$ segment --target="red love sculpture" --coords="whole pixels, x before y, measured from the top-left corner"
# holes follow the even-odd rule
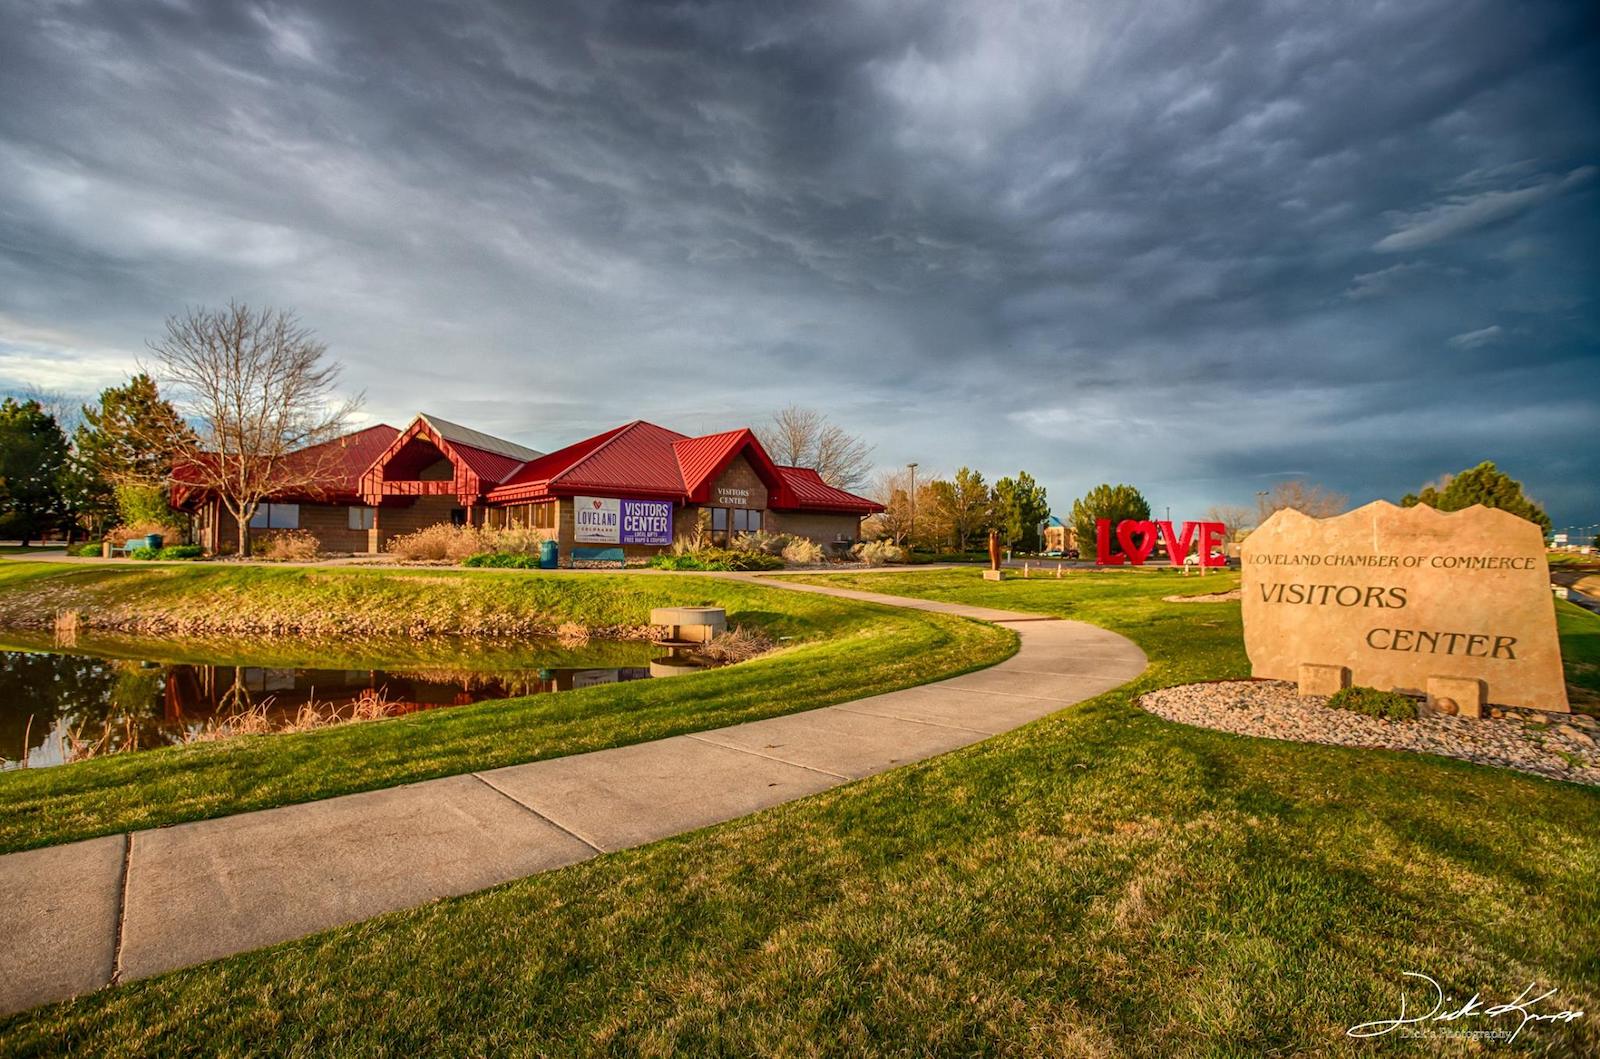
[[[1226,525],[1219,522],[1200,522],[1200,562],[1205,567],[1224,567],[1228,563],[1222,548],[1227,535]]]
[[[1182,566],[1193,548],[1198,534],[1200,564],[1209,567],[1225,567],[1228,561],[1221,551],[1226,535],[1225,524],[1214,522],[1184,522],[1180,532],[1175,530],[1172,521],[1124,520],[1115,526],[1115,540],[1121,551],[1112,551],[1112,524],[1110,519],[1097,519],[1096,523],[1097,565],[1142,565],[1154,551],[1158,540],[1165,542],[1169,563]]]
[[[1117,526],[1117,540],[1120,547],[1132,565],[1142,565],[1153,551],[1157,543],[1157,528],[1150,520],[1124,520]],[[1135,537],[1140,538],[1140,543],[1135,543]]]
[[[1110,519],[1096,519],[1097,565],[1123,565],[1126,561],[1126,556],[1119,553],[1113,553],[1111,549],[1112,525]]]
[[[1166,545],[1169,562],[1173,564],[1182,564],[1189,553],[1196,531],[1200,527],[1195,523],[1185,521],[1180,535],[1174,533],[1173,524],[1169,521],[1160,521],[1156,524]]]

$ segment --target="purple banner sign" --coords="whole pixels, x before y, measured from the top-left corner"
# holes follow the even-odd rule
[[[621,544],[628,544],[665,546],[673,543],[673,505],[669,502],[622,499],[621,504]]]

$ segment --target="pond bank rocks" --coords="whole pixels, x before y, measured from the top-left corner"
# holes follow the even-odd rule
[[[1500,710],[1500,716],[1472,720],[1424,712],[1414,721],[1388,721],[1328,706],[1324,696],[1298,696],[1295,683],[1280,681],[1240,680],[1175,686],[1147,693],[1138,700],[1142,709],[1168,720],[1232,733],[1284,740],[1429,753],[1600,787],[1600,723],[1586,714],[1551,714],[1528,710]]]

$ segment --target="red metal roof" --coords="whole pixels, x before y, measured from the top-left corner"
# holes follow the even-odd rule
[[[648,422],[637,420],[573,444],[528,463],[489,493],[488,500],[499,503],[528,502],[560,496],[593,494],[656,497],[687,503],[704,503],[712,480],[742,453],[769,488],[768,506],[775,509],[835,510],[852,513],[871,513],[882,508],[872,501],[825,485],[813,470],[779,467],[773,463],[752,431],[746,428],[693,438]]]
[[[300,488],[272,494],[271,499],[285,502],[299,500],[334,503],[359,501],[361,480],[365,470],[401,435],[399,430],[387,424],[377,424],[322,443],[297,450],[285,460],[289,475],[298,475],[297,469],[329,459],[327,484],[315,489]],[[199,475],[194,467],[174,467],[173,478],[178,484],[173,487],[172,503],[182,508],[205,493],[198,485]]]
[[[537,450],[448,421],[426,412],[417,416],[432,428],[435,434],[447,444],[451,454],[457,456],[486,484],[491,486],[502,482],[530,461],[539,459],[543,454]]]
[[[383,465],[402,453],[410,441],[420,436],[457,464],[455,490],[484,493],[494,503],[522,502],[582,494],[621,495],[668,499],[683,503],[705,503],[712,482],[741,453],[767,485],[769,508],[867,514],[883,510],[876,502],[827,485],[813,469],[779,466],[774,463],[748,427],[694,438],[639,419],[545,454],[429,416],[418,416],[404,432],[382,423],[302,451],[296,457],[309,460],[337,445],[337,471],[327,489],[275,498],[359,502],[365,481],[369,503],[383,496]],[[175,503],[189,500],[192,490],[175,489]],[[521,459],[524,452],[536,458]]]
[[[338,456],[340,481],[336,491],[342,495],[354,497],[359,491],[361,476],[377,457],[382,454],[400,433],[398,429],[387,424],[378,424],[325,443],[329,446],[338,445],[340,449]]]
[[[779,466],[778,470],[784,480],[790,499],[795,507],[803,509],[820,509],[846,511],[858,511],[864,515],[884,511],[883,505],[871,500],[831,486],[825,483],[817,471],[810,468]]]
[[[681,472],[686,492],[692,496],[700,493],[714,475],[719,473],[747,444],[755,443],[755,437],[747,428],[716,434],[684,439],[674,444],[674,453]],[[774,474],[773,480],[767,483],[770,491],[778,483]]]

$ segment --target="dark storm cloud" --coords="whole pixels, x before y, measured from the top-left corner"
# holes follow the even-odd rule
[[[1360,498],[1401,493],[1440,473],[1492,457],[1527,480],[1563,523],[1600,521],[1593,483],[1595,400],[1578,384],[1596,368],[1600,38],[1589,5],[1431,2],[1386,5],[1225,3],[449,4],[0,3],[0,383],[88,391],[115,379],[174,307],[238,298],[296,306],[368,390],[372,411],[394,422],[421,406],[547,447],[636,414],[691,430],[751,421],[789,400],[820,406],[878,442],[882,461],[1036,471],[1060,503],[1103,478],[1132,480],[1175,507],[1245,501],[1279,475],[1301,472]]]

